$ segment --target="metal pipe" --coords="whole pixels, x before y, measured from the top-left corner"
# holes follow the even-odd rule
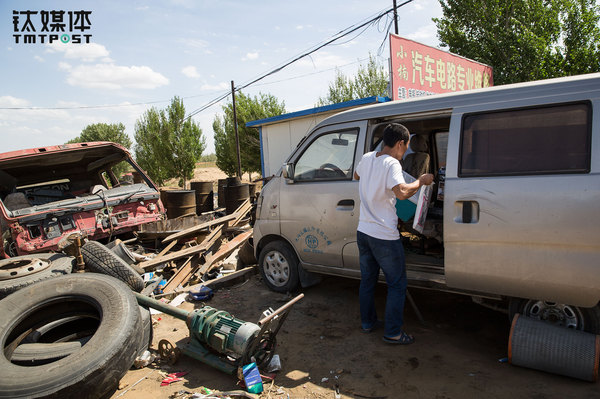
[[[187,321],[188,316],[189,312],[148,297],[139,293],[134,292],[135,295],[138,302],[138,304],[147,306],[154,309],[159,310],[166,314],[170,315],[174,317],[182,320]]]
[[[281,313],[290,307],[304,297],[304,293],[303,295],[302,293],[297,296],[276,310],[272,313],[260,320],[259,319],[258,325],[261,326],[268,322],[273,318],[280,313]]]

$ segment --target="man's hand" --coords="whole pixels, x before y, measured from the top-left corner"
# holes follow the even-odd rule
[[[429,185],[433,183],[434,177],[432,174],[424,174],[419,177],[419,185],[421,186],[425,185]]]

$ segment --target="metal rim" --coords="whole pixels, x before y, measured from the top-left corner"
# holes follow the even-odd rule
[[[7,260],[4,264],[0,265],[0,280],[7,280],[25,276],[42,271],[49,267],[50,263],[37,258],[30,259],[23,259]]]
[[[524,310],[524,314],[528,317],[539,320],[545,321],[558,326],[579,330],[584,330],[584,318],[581,312],[577,307],[554,302],[530,300],[525,305]]]
[[[263,264],[263,269],[265,276],[271,284],[277,287],[282,287],[286,285],[290,278],[290,265],[286,258],[281,252],[274,250],[267,252]]]

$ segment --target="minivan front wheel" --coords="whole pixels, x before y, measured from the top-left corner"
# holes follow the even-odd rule
[[[298,268],[298,261],[295,254],[288,244],[281,241],[274,241],[265,245],[261,251],[259,257],[259,269],[264,281],[271,290],[284,293],[294,291],[298,286],[299,281]]]
[[[596,334],[600,334],[600,308],[597,306],[590,308],[585,308],[549,301],[520,299],[518,298],[512,298],[510,302],[509,315],[512,319],[516,313],[522,314],[530,318],[545,321],[562,327],[585,331]]]

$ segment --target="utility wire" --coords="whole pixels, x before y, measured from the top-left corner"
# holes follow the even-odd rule
[[[288,66],[332,43],[354,32],[379,20],[394,10],[394,6],[379,13],[375,16],[362,23],[357,26],[354,25],[339,32],[330,39],[299,55],[286,62],[282,65],[246,83],[234,88],[234,91],[239,91],[261,80],[282,70]],[[222,100],[230,94],[228,93],[191,112],[186,118],[190,118]],[[406,0],[406,1],[395,7],[398,8],[410,3],[415,0]]]
[[[377,13],[372,17],[363,22],[359,22],[348,27],[331,36],[330,38],[314,46],[297,56],[287,60],[279,66],[268,72],[241,85],[233,90],[239,91],[263,79],[280,71],[303,58],[308,56],[324,47],[332,44],[342,38],[364,27],[364,29],[351,38],[335,45],[342,45],[355,39],[364,33],[370,25],[380,20],[394,10],[394,6]],[[0,107],[0,110],[57,110],[90,109],[117,108],[164,103],[171,100],[159,100],[155,101],[142,102],[127,104],[119,104],[60,107]],[[229,96],[231,92],[227,91],[207,103],[203,106],[191,112],[186,118],[187,119],[213,106]],[[321,71],[268,83],[264,83],[261,85],[271,84],[324,72],[336,68],[332,68]],[[399,8],[415,0],[406,0],[395,8]],[[194,96],[181,97],[184,99],[202,97],[207,95],[196,95]],[[391,27],[391,21],[389,25],[386,19],[385,25],[388,25],[387,32]],[[357,61],[343,66],[350,65],[362,60]],[[381,51],[382,45],[379,48]]]

